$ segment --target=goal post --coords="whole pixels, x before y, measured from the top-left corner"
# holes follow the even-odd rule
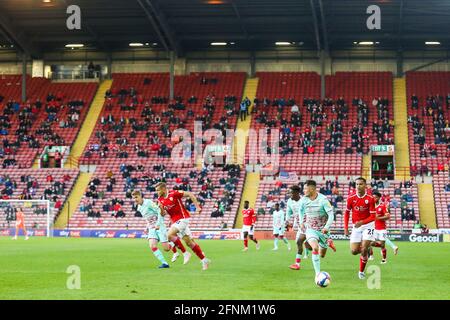
[[[24,215],[26,231],[42,229],[42,225],[45,225],[46,236],[48,237],[52,236],[51,231],[53,226],[55,214],[53,212],[50,200],[21,200],[12,199],[8,200],[0,200],[0,221],[5,222],[11,228],[15,228],[16,212],[18,208],[22,209]]]

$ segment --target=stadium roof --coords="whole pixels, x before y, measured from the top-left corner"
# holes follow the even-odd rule
[[[435,48],[450,49],[450,1],[446,0],[249,0],[23,0],[1,0],[0,5],[0,46],[7,47],[13,46],[34,56],[39,56],[43,53],[63,49],[66,44],[80,43],[89,48],[107,51],[128,48],[130,43],[141,43],[146,47],[152,47],[164,50],[174,50],[181,56],[187,51],[210,48],[212,42],[226,42],[226,48],[241,50],[261,50],[275,47],[275,42],[290,42],[289,46],[312,50],[319,48],[333,50],[357,47],[361,41],[372,41],[375,48],[388,49],[420,50],[432,47],[425,45],[425,41],[441,42]],[[81,7],[82,29],[69,31],[66,26],[67,7],[73,3]],[[381,8],[381,30],[367,30],[366,21],[369,16],[366,12],[368,6],[374,4]]]

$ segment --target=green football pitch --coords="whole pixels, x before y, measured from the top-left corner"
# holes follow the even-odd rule
[[[332,280],[330,287],[320,288],[314,284],[311,260],[303,260],[301,271],[294,271],[287,268],[294,261],[295,253],[287,250],[282,242],[278,251],[272,251],[272,241],[263,241],[260,250],[256,251],[252,242],[248,253],[241,252],[242,241],[203,240],[198,242],[212,262],[208,271],[202,271],[198,258],[194,254],[187,265],[183,265],[181,257],[167,269],[157,269],[158,264],[144,239],[118,239],[32,238],[26,242],[23,238],[13,242],[10,237],[0,237],[0,299],[196,299],[230,299],[234,300],[255,299],[295,299],[450,299],[450,243],[415,243],[397,242],[401,249],[396,257],[388,248],[388,263],[380,266],[380,251],[375,247],[375,260],[369,262],[370,269],[365,280],[359,280],[357,276],[359,258],[350,254],[347,241],[336,241],[337,252],[328,252],[327,257],[322,260],[322,270],[330,273]],[[68,289],[67,283],[73,284],[74,274],[68,272],[71,265],[79,267],[81,289]]]

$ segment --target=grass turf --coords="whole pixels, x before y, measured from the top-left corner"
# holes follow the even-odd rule
[[[400,249],[398,257],[393,255],[392,250],[388,249],[388,264],[380,265],[380,249],[375,248],[375,261],[370,261],[369,265],[378,265],[381,271],[381,289],[368,289],[367,281],[357,279],[359,258],[350,254],[347,241],[336,241],[338,252],[328,252],[321,269],[330,273],[332,281],[328,288],[318,288],[314,283],[311,259],[302,261],[302,271],[293,271],[288,268],[295,258],[295,251],[288,251],[283,243],[279,242],[280,251],[272,251],[272,241],[263,241],[259,252],[251,242],[249,252],[242,253],[242,241],[203,240],[198,242],[212,262],[208,271],[202,271],[200,262],[194,253],[188,265],[182,265],[182,256],[168,269],[157,269],[158,263],[147,246],[146,241],[142,239],[35,238],[25,241],[21,238],[15,242],[8,237],[0,237],[0,299],[211,299],[230,299],[234,300],[249,299],[287,299],[291,300],[320,299],[450,299],[450,243],[414,243],[398,242]],[[70,265],[78,265],[81,271],[81,290],[70,290],[65,287],[69,275],[66,271]],[[169,261],[172,254],[165,254]]]

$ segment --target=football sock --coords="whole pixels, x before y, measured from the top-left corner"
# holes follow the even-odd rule
[[[297,253],[296,256],[295,263],[298,265],[300,265],[302,255]]]
[[[285,244],[289,244],[289,242],[287,238],[283,237],[282,238],[282,239]]]
[[[365,257],[361,256],[360,259],[360,266],[359,270],[360,272],[364,272],[367,262],[367,257]]]
[[[167,264],[167,263],[163,255],[159,249],[157,248],[153,248],[151,249],[155,257],[163,264]]]
[[[317,275],[320,271],[320,257],[319,252],[312,251],[312,261],[315,272]]]
[[[274,240],[274,247],[277,248],[278,248],[278,237],[275,237]]]
[[[393,250],[396,246],[390,239],[389,239],[386,239],[385,243],[389,245]]]
[[[190,246],[192,250],[200,259],[201,260],[202,260],[206,257],[205,256],[202,251],[199,245],[193,242],[192,241]]]
[[[244,239],[244,247],[246,247],[247,249],[248,245],[248,239]]]
[[[182,253],[185,253],[186,251],[185,247],[184,246],[181,242],[179,238],[180,237],[174,236],[172,236],[170,240],[179,248]]]
[[[387,251],[384,247],[381,251],[382,253],[383,259],[386,259],[387,253]]]

